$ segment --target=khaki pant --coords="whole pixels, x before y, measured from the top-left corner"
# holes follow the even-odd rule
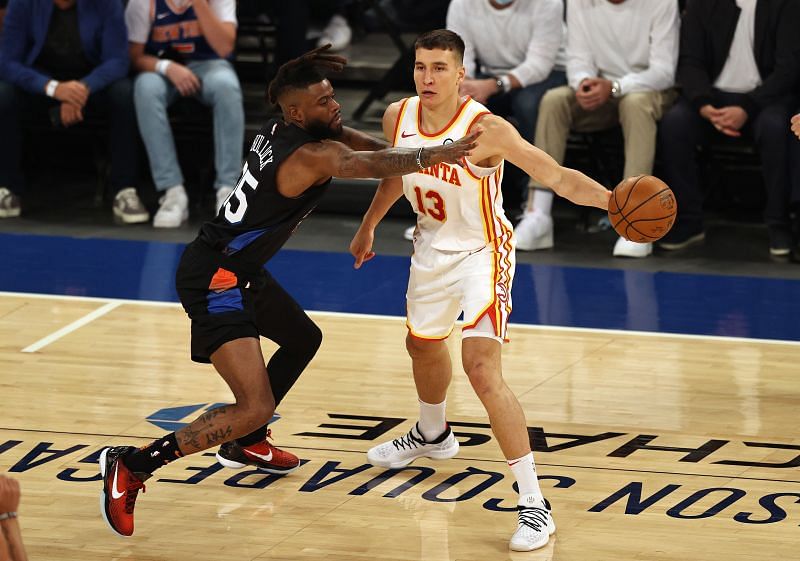
[[[624,177],[652,173],[656,146],[657,123],[678,95],[674,90],[635,92],[624,95],[620,98],[610,98],[607,103],[593,111],[586,111],[578,105],[574,90],[568,86],[562,86],[548,91],[542,98],[536,130],[535,145],[553,157],[559,164],[563,164],[570,129],[580,132],[593,132],[610,128],[620,123],[623,132],[625,160]]]

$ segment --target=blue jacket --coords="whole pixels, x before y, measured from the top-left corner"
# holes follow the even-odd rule
[[[53,0],[10,0],[4,22],[0,52],[0,77],[32,93],[44,95],[45,84],[52,78],[33,68],[33,64],[39,55],[45,42],[54,4]],[[77,0],[80,37],[86,59],[95,66],[90,73],[80,79],[94,92],[100,90],[117,80],[126,76],[129,68],[128,41],[121,0]]]

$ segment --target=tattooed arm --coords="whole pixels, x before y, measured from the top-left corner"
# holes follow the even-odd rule
[[[333,176],[351,178],[378,178],[393,177],[411,173],[438,163],[457,163],[470,154],[477,144],[477,139],[483,130],[479,129],[457,141],[446,145],[422,148],[388,148],[376,151],[354,151],[340,142],[333,141],[311,142],[298,149],[278,168],[277,181],[279,193],[287,197],[296,197],[312,186],[320,184]]]

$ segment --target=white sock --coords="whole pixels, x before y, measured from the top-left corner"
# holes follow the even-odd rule
[[[546,189],[534,189],[533,192],[532,205],[529,205],[529,211],[537,211],[549,216],[551,215],[552,205],[554,195],[553,191]]]
[[[426,441],[432,441],[442,435],[446,428],[446,400],[438,404],[429,404],[419,399],[420,411],[418,427],[420,432]]]
[[[523,499],[531,497],[537,500],[542,500],[543,496],[539,486],[535,465],[532,452],[530,452],[523,457],[513,460],[508,460],[508,464],[516,479],[519,488],[520,502],[522,505]],[[524,501],[526,505],[530,501]]]

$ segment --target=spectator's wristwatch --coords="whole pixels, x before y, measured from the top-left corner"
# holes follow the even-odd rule
[[[621,97],[622,94],[620,85],[618,81],[614,80],[615,81],[612,81],[611,91],[611,95],[613,98],[617,98]]]
[[[497,87],[499,92],[507,92],[511,90],[512,86],[511,81],[508,75],[499,76],[495,77]]]

